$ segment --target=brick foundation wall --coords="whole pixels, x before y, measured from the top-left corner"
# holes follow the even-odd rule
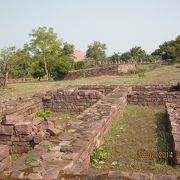
[[[91,77],[105,75],[116,75],[121,72],[128,72],[126,71],[131,70],[135,68],[135,64],[122,64],[118,65],[118,64],[116,65],[108,65],[100,67],[88,69],[79,70],[75,71],[71,71],[66,75],[65,75],[64,79],[76,79],[82,77],[86,78],[87,77]]]
[[[147,105],[161,105],[166,103],[167,102],[172,102],[179,103],[180,101],[180,91],[174,91],[176,90],[174,86],[153,85],[152,85],[150,86],[134,86],[132,87],[132,91],[129,95],[128,93],[128,101],[130,104]]]
[[[35,132],[33,121],[33,117],[35,112],[43,108],[42,104],[42,100],[38,98],[29,98],[25,99],[22,99],[12,100],[1,103],[0,108],[1,106],[0,119],[0,144],[7,145],[9,146],[12,151],[20,153],[25,152],[27,152],[30,148],[34,146],[34,136],[33,136]]]
[[[27,99],[18,98],[20,99],[8,100],[0,103],[0,122],[2,122],[3,118],[4,118],[8,115],[9,116],[11,115],[16,116],[21,115],[25,117],[26,116],[30,115],[40,109],[42,109],[42,100],[39,98],[25,98]]]
[[[60,89],[52,91],[48,91],[43,98],[43,105],[45,109],[50,109],[48,110],[60,112],[67,111],[83,112],[83,111],[91,106],[95,103],[100,99],[109,93],[115,88],[118,86],[97,86],[93,85],[89,86],[88,85],[86,86],[80,86],[76,87],[70,86],[66,89]]]
[[[76,118],[80,121],[86,123],[87,127],[82,134],[86,135],[80,140],[85,141],[89,140],[89,143],[85,145],[86,149],[80,155],[77,159],[76,162],[78,165],[84,168],[89,166],[90,160],[90,156],[94,149],[95,149],[100,146],[99,145],[103,143],[104,136],[111,127],[112,122],[114,118],[122,114],[127,103],[127,94],[130,89],[126,88],[117,88],[114,90],[95,104],[90,108],[86,110]],[[75,144],[73,145],[76,145],[76,141]]]
[[[81,180],[119,180],[179,180],[180,176],[176,175],[166,175],[149,173],[133,172],[124,172],[115,170],[109,171],[97,171],[93,170],[85,171],[78,171],[78,169],[76,169],[70,173],[63,174],[58,177],[63,179],[72,180],[76,179]]]
[[[175,161],[176,159],[176,164],[179,164],[180,166],[180,104],[170,103],[166,103],[166,110],[170,126],[171,132],[173,137],[174,145],[174,151],[176,152]]]

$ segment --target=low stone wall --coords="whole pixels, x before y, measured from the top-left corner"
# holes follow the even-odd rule
[[[76,79],[82,77],[86,78],[87,77],[91,77],[105,75],[116,75],[121,72],[128,72],[126,71],[131,70],[135,68],[135,64],[119,64],[121,65],[115,64],[117,65],[111,65],[94,68],[88,69],[86,69],[74,71],[67,72],[69,73],[66,75],[65,75],[64,79],[68,80],[69,79]]]
[[[29,151],[28,150],[28,149],[34,146],[34,137],[38,128],[34,126],[37,126],[37,122],[33,121],[34,115],[35,112],[43,108],[42,104],[42,100],[38,98],[34,98],[22,99],[21,98],[16,100],[12,100],[1,103],[0,108],[1,106],[0,119],[0,144],[4,144],[9,146],[11,150],[20,153]]]
[[[128,101],[130,104],[147,105],[161,105],[166,103],[167,102],[172,102],[179,103],[180,101],[180,91],[176,91],[176,87],[174,86],[153,85],[152,85],[150,86],[134,86],[132,87],[132,91],[129,95],[128,93]]]
[[[47,92],[45,96],[43,98],[43,102],[44,108],[53,111],[61,112],[66,111],[70,111],[81,112],[91,106],[104,96],[101,92],[94,90],[86,90],[70,89],[66,90],[60,89],[59,90]]]
[[[0,122],[2,122],[3,118],[6,118],[6,116],[10,116],[10,115],[14,116],[18,116],[21,115],[25,117],[32,114],[43,107],[42,100],[39,98],[33,97],[35,98],[28,98],[22,99],[24,98],[15,99],[11,99],[0,103]]]
[[[101,86],[95,85],[90,85],[85,86],[80,86],[76,87],[70,86],[65,89],[58,89],[53,91],[49,91],[44,95],[43,100],[43,107],[52,111],[62,112],[65,111],[69,111],[82,112],[86,109],[91,106],[104,96],[106,95],[116,88],[118,86],[107,86],[99,85]]]
[[[180,166],[180,104],[170,103],[166,103],[166,110],[170,126],[171,131],[173,138],[174,142],[174,146],[175,156],[176,164],[179,164]]]
[[[9,152],[9,147],[6,145],[0,145],[0,174],[4,174],[5,175],[11,172],[11,167],[12,163],[11,165],[11,160]]]
[[[103,172],[99,171],[84,171],[80,172],[76,169],[77,170],[71,173],[63,174],[58,178],[63,178],[67,180],[72,180],[76,179],[81,180],[179,180],[180,178],[180,176],[176,175],[166,175],[149,173],[131,172],[112,171],[107,171]]]

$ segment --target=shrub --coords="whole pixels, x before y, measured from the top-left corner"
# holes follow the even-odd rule
[[[91,161],[93,164],[97,164],[101,161],[103,161],[109,158],[110,154],[111,153],[106,152],[105,147],[104,145],[100,145],[99,148],[98,148],[94,151],[93,152],[91,156]]]
[[[74,67],[75,70],[84,69],[85,68],[85,64],[84,61],[77,61],[79,62],[75,62]]]
[[[51,111],[41,110],[36,112],[36,117],[42,117],[43,118],[52,117],[53,113]]]
[[[26,165],[36,162],[38,160],[34,157],[28,157],[25,159],[25,163]]]
[[[136,75],[137,73],[138,76],[143,78],[145,75],[145,69],[142,68],[138,68],[134,70],[129,70],[128,72],[124,73],[120,73],[120,75]]]

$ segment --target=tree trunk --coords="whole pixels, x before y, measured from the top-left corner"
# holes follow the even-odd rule
[[[5,77],[4,86],[6,86],[8,82],[8,74],[9,74],[7,70],[5,73]]]
[[[47,62],[44,56],[44,63],[46,76],[46,80],[49,80],[49,74],[47,64]]]

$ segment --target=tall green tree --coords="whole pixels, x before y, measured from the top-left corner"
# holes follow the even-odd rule
[[[12,64],[13,68],[11,70],[11,75],[14,77],[19,78],[23,78],[25,80],[26,77],[29,73],[30,75],[30,69],[31,59],[29,51],[29,49],[28,45],[24,45],[24,48],[22,49],[18,49],[14,55],[13,58]]]
[[[40,79],[44,77],[45,73],[43,63],[42,61],[36,61],[32,63],[31,66],[31,74],[34,78],[38,78],[39,82],[40,80]]]
[[[45,75],[46,75],[46,79],[49,80],[50,76],[50,71],[49,73],[50,66],[49,68],[50,61],[52,61],[62,54],[62,47],[61,49],[62,42],[58,39],[57,34],[53,32],[53,28],[41,27],[40,26],[37,30],[33,29],[31,34],[30,35],[31,38],[30,47],[31,52],[35,58],[37,56],[40,58],[44,65]]]
[[[106,49],[106,44],[104,44],[98,41],[94,41],[91,45],[89,45],[87,50],[86,53],[86,57],[89,58],[94,59],[96,61],[95,65],[96,64],[97,67],[97,62],[99,61],[105,58],[106,56],[106,51],[107,47]]]
[[[72,44],[68,44],[66,41],[64,44],[63,50],[63,54],[66,56],[71,56],[73,54],[74,50],[74,45]]]
[[[164,61],[167,61],[174,62],[179,60],[180,62],[180,36],[177,36],[175,40],[170,40],[172,41],[165,42],[161,45],[160,45],[158,49],[155,50],[152,54],[152,55],[156,55],[161,56]]]
[[[140,47],[136,47],[138,46],[134,47],[130,49],[130,53],[132,60],[133,61],[138,62],[143,60],[143,59],[146,55],[145,51]]]
[[[121,60],[121,54],[119,53],[114,52],[114,53],[110,58],[110,59],[112,62],[116,62]]]
[[[3,79],[3,83],[2,83],[5,87],[8,81],[8,78],[12,63],[13,57],[15,53],[15,47],[13,46],[11,47],[9,47],[1,50],[0,53],[0,71],[2,75]]]
[[[128,52],[122,53],[120,59],[121,57],[121,60],[126,62],[130,60],[131,59],[131,55],[129,51]]]

